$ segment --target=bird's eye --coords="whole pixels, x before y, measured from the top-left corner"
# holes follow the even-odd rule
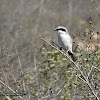
[[[58,29],[65,32],[66,32],[66,30],[62,28]]]
[[[66,30],[64,29],[61,30],[66,32]]]

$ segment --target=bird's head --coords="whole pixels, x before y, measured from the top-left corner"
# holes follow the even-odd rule
[[[62,26],[58,26],[55,30],[54,28],[54,31],[58,31],[57,32],[62,34],[67,33],[68,33],[67,29],[66,28]]]

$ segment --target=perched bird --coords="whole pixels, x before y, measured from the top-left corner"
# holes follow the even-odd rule
[[[74,62],[75,60],[75,58],[72,51],[72,39],[69,33],[68,34],[68,30],[64,27],[62,26],[58,26],[55,30],[54,28],[54,31],[57,31],[58,35],[58,41],[61,46],[61,48],[63,48],[66,52],[67,50],[67,52],[71,57]]]

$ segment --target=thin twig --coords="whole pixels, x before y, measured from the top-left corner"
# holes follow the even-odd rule
[[[100,72],[100,69],[94,66],[92,67],[94,68]]]
[[[25,92],[26,89],[25,88],[24,75],[24,70],[23,72],[21,61],[18,50],[17,49],[15,45],[16,52],[18,55],[18,61],[21,72],[22,76],[23,86]]]
[[[23,99],[23,97],[21,96],[10,87],[5,83],[1,80],[0,79],[0,83],[4,85],[5,86],[14,93],[18,96],[19,96],[19,98]]]
[[[94,7],[98,13],[100,17],[100,12],[97,8],[92,0],[90,0],[91,3]]]
[[[93,66],[92,66],[88,74],[88,78],[87,76],[88,79],[93,69]]]
[[[61,48],[61,47],[54,42],[54,41],[49,38],[52,43],[58,47]]]
[[[58,48],[54,46],[50,43],[46,41],[46,40],[41,37],[40,39],[42,40],[48,44],[52,47],[59,51],[61,53],[66,57],[72,62],[74,63],[74,61],[65,53]]]
[[[5,96],[8,100],[11,100],[11,98],[4,93],[2,93],[4,92],[0,90],[0,91],[4,97]]]

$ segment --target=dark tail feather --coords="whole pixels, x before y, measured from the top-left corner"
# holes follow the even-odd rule
[[[72,54],[69,50],[68,53],[71,57],[74,62],[76,61],[75,56],[74,58],[73,52]]]

